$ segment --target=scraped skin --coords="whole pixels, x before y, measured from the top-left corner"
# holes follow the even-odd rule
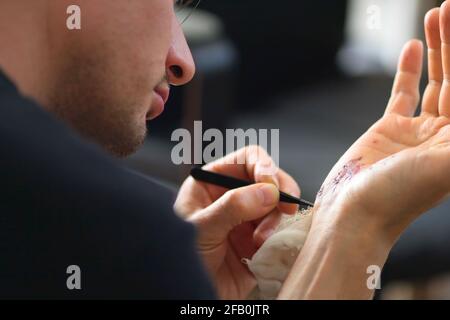
[[[293,216],[284,215],[278,227],[275,231],[250,259],[243,259],[243,263],[247,264],[249,269],[255,277],[257,281],[257,286],[248,299],[254,299],[271,300],[277,298],[282,287],[306,240],[311,227],[313,212],[313,208],[299,211],[300,212]],[[328,180],[321,188],[317,197],[320,198],[325,195],[330,196],[337,193],[341,187],[347,183],[350,183],[353,178],[364,169],[363,157],[359,157],[348,161],[337,173],[333,178]]]
[[[398,238],[413,220],[448,197],[450,193],[450,16],[450,6],[447,0],[440,8],[433,9],[426,15],[425,26],[428,47],[429,83],[425,92],[420,115],[414,116],[420,98],[419,89],[423,50],[421,42],[413,40],[406,44],[401,55],[391,97],[383,117],[352,145],[332,169],[316,199],[312,224],[306,241],[280,292],[279,299],[366,299],[372,297],[373,290],[367,286],[367,267],[373,265],[382,268],[392,247]]]
[[[332,180],[327,182],[327,184],[322,185],[317,195],[318,199],[322,197],[324,193],[336,192],[336,191],[343,182],[349,181],[360,172],[363,167],[362,158],[363,157],[359,157],[359,158],[351,160],[346,164],[343,167]]]
[[[399,70],[394,83],[391,97],[384,116],[371,127],[341,158],[327,177],[316,199],[316,207],[330,206],[337,202],[356,205],[364,212],[376,207],[389,214],[393,204],[405,209],[404,213],[407,218],[401,221],[397,230],[402,230],[423,210],[435,205],[446,196],[448,189],[442,185],[438,193],[435,187],[440,187],[434,181],[439,181],[441,173],[450,168],[447,158],[450,134],[450,120],[447,114],[447,107],[438,107],[447,101],[440,101],[436,96],[441,91],[437,89],[442,81],[443,73],[436,71],[437,59],[431,59],[430,82],[425,95],[421,114],[415,118],[414,114],[420,98],[418,89],[422,64],[422,43],[414,39],[406,45],[400,57]],[[435,56],[433,51],[438,44],[429,36],[430,55]],[[428,182],[431,186],[425,190],[411,190]],[[418,194],[415,198],[411,200],[411,194]]]
[[[411,176],[410,172],[417,172],[422,163],[414,159],[423,150],[427,149],[434,139],[443,139],[443,133],[450,132],[445,128],[450,122],[446,119],[422,114],[419,118],[412,118],[418,101],[419,75],[421,71],[422,44],[414,39],[405,46],[400,59],[399,70],[385,115],[364,134],[341,158],[333,168],[325,180],[317,195],[314,215],[310,214],[305,218],[302,224],[293,223],[286,228],[279,229],[258,251],[247,263],[258,282],[258,287],[252,298],[272,299],[276,298],[292,267],[300,251],[304,245],[313,219],[322,224],[326,221],[336,221],[332,215],[335,211],[329,208],[344,206],[360,208],[375,206],[381,207],[386,206],[386,212],[392,211],[393,204],[397,205],[397,200],[405,199],[405,207],[410,208],[409,199],[399,192],[398,187],[409,183],[395,179]],[[430,93],[427,101],[437,101]],[[424,104],[431,111],[430,103],[425,100]],[[380,189],[389,189],[387,193],[379,193]],[[361,217],[355,215],[351,219],[358,221]],[[381,198],[386,195],[391,198]],[[361,209],[361,215],[366,210]],[[308,259],[300,256],[299,259]]]

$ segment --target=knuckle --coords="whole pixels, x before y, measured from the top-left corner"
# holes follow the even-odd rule
[[[231,214],[233,213],[231,212],[241,211],[243,208],[244,210],[243,205],[240,199],[239,191],[237,190],[231,190],[227,192],[226,192],[220,203],[220,208],[223,210],[227,211]]]
[[[245,209],[245,205],[241,201],[238,192],[234,190],[230,190],[219,200],[219,204],[218,209],[221,213],[227,215],[227,220],[231,225],[232,228],[242,223],[241,218],[240,219],[242,213]]]
[[[246,152],[250,154],[255,154],[259,156],[260,157],[264,157],[268,156],[268,155],[265,149],[258,145],[250,145],[246,147]]]

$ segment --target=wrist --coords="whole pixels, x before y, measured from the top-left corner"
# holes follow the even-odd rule
[[[311,228],[321,233],[326,233],[332,235],[344,235],[351,237],[359,238],[358,240],[364,243],[369,243],[376,240],[375,245],[390,250],[396,241],[399,234],[393,224],[384,220],[385,215],[375,209],[371,212],[365,208],[354,204],[349,201],[337,201],[332,205],[318,205],[314,208],[313,215],[313,222]]]
[[[280,293],[279,299],[368,299],[372,297],[374,288],[368,287],[368,280],[371,275],[369,267],[375,267],[381,271],[392,245],[380,231],[376,225],[352,221],[348,222],[345,214],[338,211],[329,211],[325,214],[330,219],[324,219],[323,208],[318,208],[313,217],[313,222],[307,240]]]

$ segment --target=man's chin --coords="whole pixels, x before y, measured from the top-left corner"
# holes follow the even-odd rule
[[[129,156],[138,151],[143,144],[146,138],[147,134],[147,130],[146,125],[144,127],[136,128],[131,128],[128,130],[118,130],[121,132],[111,132],[105,135],[93,137],[93,140],[97,142],[101,146],[109,153],[116,157],[123,158]]]
[[[122,143],[118,145],[116,144],[107,146],[107,151],[116,157],[123,158],[127,157],[137,152],[143,144],[145,140],[146,136],[147,135],[143,135],[142,137],[137,138],[137,137],[131,141],[127,143]]]

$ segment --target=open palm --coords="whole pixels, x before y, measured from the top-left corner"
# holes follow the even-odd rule
[[[450,74],[450,36],[444,27],[450,25],[450,7],[445,5],[441,9],[435,8],[427,14],[425,26],[428,46],[429,76],[429,83],[425,92],[420,115],[414,116],[420,97],[418,89],[421,74],[423,49],[421,42],[414,40],[406,44],[399,61],[399,66],[389,103],[384,116],[350,147],[331,171],[319,192],[316,203],[319,207],[344,203],[359,208],[361,212],[374,212],[385,217],[384,221],[398,234],[417,216],[444,199],[450,193],[450,86],[447,78]]]

